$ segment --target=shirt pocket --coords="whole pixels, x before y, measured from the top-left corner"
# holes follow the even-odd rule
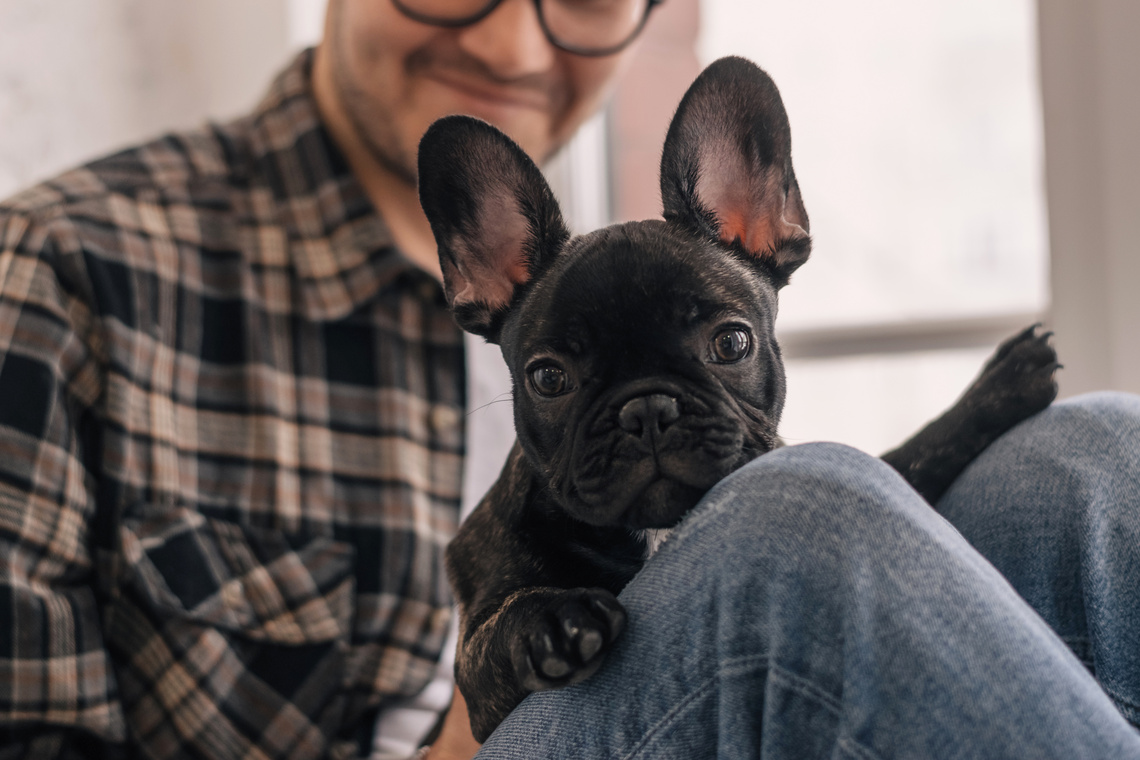
[[[354,552],[350,545],[322,536],[302,536],[212,519],[186,508],[174,508],[140,519],[124,519],[120,529],[122,569],[118,591],[109,605],[106,626],[129,724],[137,742],[153,756],[246,757],[254,746],[264,757],[321,757],[340,728],[346,699],[343,688],[354,612]]]

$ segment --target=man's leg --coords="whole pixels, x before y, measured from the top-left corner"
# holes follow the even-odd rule
[[[1060,635],[1098,679],[1120,710],[1134,725],[1140,726],[1140,397],[1103,392],[1059,403],[1019,426],[990,447],[951,487],[938,508]]]
[[[487,742],[480,758],[596,758],[1025,757],[1140,757],[1140,739],[1078,660],[990,565],[881,461],[835,444],[809,444],[767,454],[716,486],[620,596],[629,611],[629,626],[600,672],[580,686],[530,696]]]

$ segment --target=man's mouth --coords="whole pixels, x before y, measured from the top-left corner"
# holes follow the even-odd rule
[[[477,111],[479,106],[496,109],[509,108],[525,109],[549,113],[553,110],[553,98],[547,90],[536,83],[530,84],[501,83],[490,81],[485,78],[454,70],[438,68],[423,74],[429,79],[447,87],[475,104]]]

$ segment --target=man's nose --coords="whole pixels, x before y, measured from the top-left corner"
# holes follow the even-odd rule
[[[464,29],[459,33],[459,43],[464,50],[484,63],[492,74],[505,81],[548,71],[554,64],[556,52],[546,37],[540,24],[536,4],[531,0],[506,0],[487,17],[478,23]]]

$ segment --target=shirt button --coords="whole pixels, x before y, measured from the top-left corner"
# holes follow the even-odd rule
[[[240,580],[233,580],[222,586],[222,600],[228,606],[236,606],[241,603],[243,596],[243,587]]]
[[[460,413],[456,409],[446,406],[436,406],[431,411],[429,418],[429,423],[433,430],[438,434],[452,431],[457,427],[460,421]]]

